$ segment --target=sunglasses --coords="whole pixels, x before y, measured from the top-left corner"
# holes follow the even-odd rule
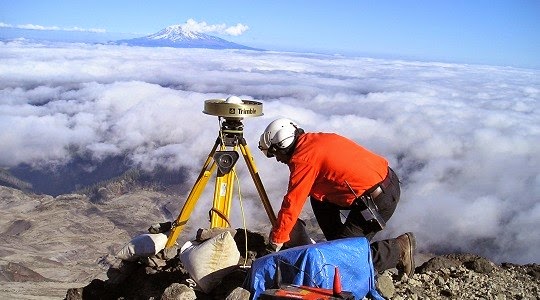
[[[265,148],[260,145],[257,147],[269,158],[270,158],[274,157],[278,150],[277,146],[274,144],[272,144],[269,148]]]

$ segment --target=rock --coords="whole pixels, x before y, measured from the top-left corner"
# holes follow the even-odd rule
[[[153,224],[148,228],[148,232],[153,234],[162,233],[167,233],[172,227],[172,222],[162,222],[160,223]]]
[[[161,300],[193,300],[197,299],[195,292],[195,291],[186,285],[178,283],[174,283],[165,289],[165,290],[161,298]]]
[[[196,236],[196,241],[201,242],[203,242],[216,236],[226,231],[230,232],[231,236],[234,237],[236,233],[236,229],[226,228],[221,228],[217,227],[219,228],[210,228],[212,229],[202,228],[198,229]]]
[[[64,299],[65,300],[83,300],[83,288],[72,288],[67,291],[66,296]]]
[[[247,290],[241,287],[237,287],[227,296],[225,300],[249,300],[251,295],[251,293]]]
[[[395,290],[394,284],[392,280],[392,277],[388,271],[385,271],[385,272],[377,277],[376,282],[376,288],[382,296],[388,299],[392,298],[394,296]]]
[[[464,263],[464,264],[467,268],[476,272],[486,274],[492,272],[494,268],[494,264],[488,260],[484,258],[480,258]]]
[[[437,256],[432,258],[425,263],[419,267],[418,267],[416,271],[421,273],[430,272],[436,271],[442,269],[460,266],[461,264],[460,260],[445,257],[441,256]]]

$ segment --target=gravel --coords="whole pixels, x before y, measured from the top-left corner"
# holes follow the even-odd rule
[[[453,255],[438,256],[433,258],[417,268],[416,273],[410,278],[397,278],[397,275],[387,272],[381,276],[392,279],[391,284],[389,282],[384,288],[385,298],[398,300],[407,299],[494,299],[498,300],[511,299],[540,299],[540,265],[536,264],[521,265],[506,263],[498,265],[484,258],[469,254],[451,254]]]

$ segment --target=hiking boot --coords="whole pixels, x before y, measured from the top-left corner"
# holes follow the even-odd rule
[[[414,254],[416,247],[416,241],[413,232],[408,232],[401,235],[396,238],[396,242],[400,249],[400,259],[396,267],[400,274],[407,274],[408,277],[411,277],[414,273],[415,267],[414,258]]]

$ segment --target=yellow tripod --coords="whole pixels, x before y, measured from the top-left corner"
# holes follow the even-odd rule
[[[210,212],[210,227],[230,227],[229,218],[232,201],[234,173],[232,171],[239,157],[238,148],[241,151],[264,207],[272,225],[276,225],[276,216],[272,208],[246,141],[243,136],[243,130],[242,117],[247,114],[260,115],[255,109],[262,109],[260,103],[253,101],[249,102],[245,101],[241,104],[218,100],[206,100],[205,105],[205,113],[219,116],[221,121],[221,117],[225,115],[224,119],[221,123],[220,133],[204,164],[202,169],[177,218],[172,224],[172,228],[165,248],[171,248],[175,243],[187,222],[196,204],[211,176],[217,170],[213,202],[213,206]]]

